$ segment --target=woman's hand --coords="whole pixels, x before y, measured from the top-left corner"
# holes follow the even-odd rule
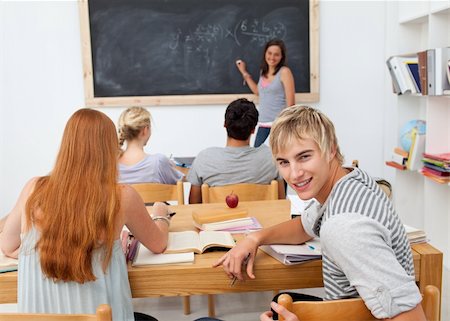
[[[274,302],[271,302],[271,308],[280,315],[283,316],[285,321],[299,321],[299,320],[296,315],[292,313],[285,308],[281,305]],[[271,311],[267,311],[260,315],[260,321],[273,321],[273,312]]]
[[[220,258],[217,262],[213,264],[213,268],[222,265],[225,272],[231,280],[236,276],[238,280],[242,281],[244,278],[242,274],[242,266],[244,261],[248,257],[247,265],[246,270],[247,275],[252,279],[256,278],[253,273],[253,265],[258,245],[257,241],[250,236],[248,236],[240,242],[233,248]]]
[[[236,63],[236,65],[238,69],[241,73],[243,76],[247,73],[246,68],[246,63],[242,60],[237,60]]]

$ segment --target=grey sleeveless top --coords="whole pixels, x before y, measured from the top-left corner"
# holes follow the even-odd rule
[[[39,253],[34,249],[40,233],[33,227],[26,234],[22,235],[22,242],[19,254],[18,279],[18,312],[50,313],[61,313],[65,314],[78,313],[95,313],[97,306],[101,304],[108,304],[112,307],[113,321],[134,321],[131,293],[128,277],[127,268],[119,240],[114,241],[111,260],[106,272],[103,272],[101,259],[102,255],[101,250],[94,252],[92,267],[97,280],[81,284],[74,282],[53,281],[45,276],[42,271],[39,259]]]
[[[278,115],[282,109],[286,107],[286,100],[284,88],[280,78],[282,67],[275,76],[274,78],[267,86],[263,86],[263,78],[261,75],[258,82],[259,102],[259,122],[265,123],[269,122],[273,122]]]

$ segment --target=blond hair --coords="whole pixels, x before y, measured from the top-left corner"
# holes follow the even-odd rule
[[[284,150],[291,145],[294,140],[302,140],[308,138],[312,139],[318,146],[322,154],[325,155],[335,152],[335,157],[342,166],[344,158],[340,151],[333,123],[327,116],[318,110],[308,106],[294,105],[283,110],[272,125],[270,137],[270,144],[273,154],[275,155]]]
[[[114,123],[103,113],[90,109],[80,109],[72,115],[66,125],[55,165],[49,176],[41,177],[37,182],[35,188],[26,203],[26,225],[29,230],[34,223],[41,233],[35,249],[39,252],[41,268],[44,274],[55,281],[71,281],[82,283],[95,280],[95,276],[92,270],[92,257],[96,249],[103,249],[102,266],[104,272],[110,262],[115,235],[114,230],[120,208],[120,192],[117,182],[118,175],[117,160],[119,147]]]
[[[148,126],[151,130],[151,115],[149,111],[142,107],[134,106],[127,109],[121,113],[118,123],[119,143],[120,146],[123,146],[124,142],[137,138],[142,129]]]

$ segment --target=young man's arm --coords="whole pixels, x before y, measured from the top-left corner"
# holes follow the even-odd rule
[[[195,185],[191,185],[190,193],[189,198],[189,204],[191,204],[202,203],[201,188],[201,186]]]

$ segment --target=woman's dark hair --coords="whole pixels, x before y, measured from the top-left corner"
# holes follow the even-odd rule
[[[259,114],[253,102],[249,101],[245,98],[241,98],[234,101],[230,103],[226,110],[225,115],[225,126],[229,137],[239,140],[245,140],[249,138],[252,132],[257,125],[258,119]]]
[[[266,61],[265,56],[267,51],[270,46],[277,46],[279,47],[281,51],[282,57],[279,63],[276,67],[274,73],[274,75],[284,66],[286,65],[286,48],[284,42],[280,39],[273,39],[269,41],[265,45],[264,49],[260,68],[261,70],[261,74],[266,77],[268,73],[269,69],[269,67]]]

